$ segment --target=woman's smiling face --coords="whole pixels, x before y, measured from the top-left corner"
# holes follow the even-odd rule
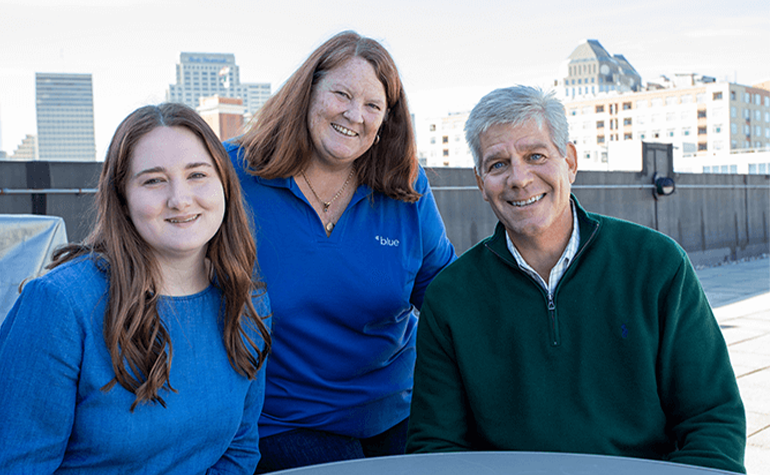
[[[225,200],[223,186],[212,158],[201,139],[184,127],[169,127],[161,126],[154,129],[139,140],[131,156],[130,168],[125,191],[129,215],[139,235],[145,240],[159,260],[168,261],[191,256],[205,257],[207,246],[222,224],[225,210]]]
[[[313,88],[307,121],[313,146],[313,158],[325,162],[335,168],[348,165],[365,153],[373,144],[378,131],[386,115],[387,103],[384,86],[376,76],[374,68],[365,60],[359,57],[353,57],[336,67],[326,72]]]

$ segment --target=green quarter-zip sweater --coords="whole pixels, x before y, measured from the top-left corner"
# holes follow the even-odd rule
[[[552,297],[519,267],[506,247],[505,228],[499,223],[494,234],[469,250],[436,277],[427,290],[418,325],[416,370],[407,452],[479,450],[543,451],[600,454],[645,458],[745,472],[743,462],[746,439],[745,413],[723,337],[692,266],[683,249],[667,236],[636,224],[584,211],[573,195],[578,215],[581,244],[576,256],[559,283]]]

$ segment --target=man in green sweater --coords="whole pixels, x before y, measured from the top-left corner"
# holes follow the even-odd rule
[[[724,340],[693,268],[682,248],[662,233],[628,222],[584,211],[570,190],[577,172],[576,149],[568,140],[568,127],[562,103],[539,89],[520,86],[496,90],[484,97],[472,111],[466,125],[466,136],[473,154],[478,187],[500,221],[493,235],[473,247],[441,272],[427,289],[418,325],[417,356],[407,452],[497,450],[590,453],[645,458],[744,472],[745,414]]]

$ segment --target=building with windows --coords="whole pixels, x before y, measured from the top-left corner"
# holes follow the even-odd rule
[[[627,92],[640,90],[642,85],[640,76],[623,55],[610,55],[607,51],[597,40],[587,39],[577,47],[560,67],[559,78],[555,82],[557,90],[561,91],[560,97],[565,100],[589,98],[601,93],[612,92]]]
[[[464,126],[471,111],[453,113],[443,116],[431,117],[420,121],[416,126],[416,138],[418,146],[418,157],[422,166],[435,167],[473,167],[473,158],[464,136]]]
[[[96,161],[96,155],[94,133],[94,120],[92,78],[90,74],[36,73],[37,156],[40,161]]]
[[[9,158],[10,160],[29,161],[37,160],[38,155],[37,148],[37,137],[34,135],[27,134],[21,143]]]
[[[234,54],[206,53],[197,53],[181,52],[179,62],[176,66],[176,84],[170,84],[166,94],[166,100],[172,102],[183,103],[194,109],[199,107],[199,99],[216,95],[222,98],[238,98],[242,100],[245,111],[251,117],[267,100],[271,94],[271,87],[269,83],[240,83],[239,67],[235,63]]]
[[[635,92],[598,94],[594,97],[564,103],[570,130],[570,140],[575,143],[581,168],[603,170],[614,169],[608,156],[610,143],[638,140],[638,141],[670,143],[674,145],[675,164],[690,157],[724,156],[739,152],[745,157],[746,152],[770,149],[770,89],[716,81],[712,78],[689,74],[679,75],[673,80],[664,80],[660,83],[649,83],[646,90]],[[713,168],[697,170],[691,164],[689,172],[711,172]]]
[[[216,95],[209,97],[200,99],[200,104],[196,110],[212,129],[220,140],[224,141],[237,136],[242,133],[244,122],[244,110],[242,98],[224,98]]]

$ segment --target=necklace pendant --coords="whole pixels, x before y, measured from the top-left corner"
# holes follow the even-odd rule
[[[324,213],[328,212],[329,207],[331,206],[331,202],[323,202],[323,211]]]
[[[334,225],[335,226],[333,222],[330,222],[326,224],[325,228],[328,233],[332,233],[330,232],[334,229]]]

